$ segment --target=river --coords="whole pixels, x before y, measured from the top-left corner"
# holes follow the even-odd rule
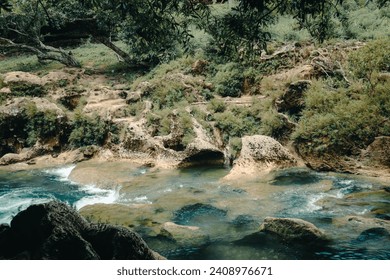
[[[151,248],[170,259],[390,259],[390,237],[387,231],[379,229],[381,221],[388,227],[390,216],[390,186],[370,178],[349,175],[329,173],[318,173],[307,169],[297,168],[276,172],[266,178],[262,178],[249,182],[224,183],[220,179],[230,171],[222,167],[204,167],[176,170],[160,170],[151,168],[134,166],[128,163],[100,163],[86,162],[78,164],[46,169],[11,172],[0,170],[0,223],[7,223],[20,211],[32,204],[45,202],[55,199],[63,201],[79,210],[81,214],[91,221],[106,222],[130,227],[141,234]],[[258,229],[265,217],[281,217],[300,218],[312,223],[325,232],[333,240],[325,247],[308,248],[300,244],[288,244],[270,235],[258,233]],[[167,222],[173,222],[179,225],[195,227],[203,234],[191,240],[178,241],[161,234],[161,225]]]

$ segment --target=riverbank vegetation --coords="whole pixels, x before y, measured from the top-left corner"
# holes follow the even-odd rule
[[[200,124],[211,138],[219,138],[221,147],[230,147],[234,158],[239,154],[241,137],[258,134],[269,135],[284,144],[293,143],[299,154],[305,157],[356,156],[379,136],[390,136],[390,47],[390,1],[362,1],[358,0],[338,1],[138,1],[78,1],[74,0],[52,1],[29,1],[7,0],[0,3],[0,88],[10,89],[1,93],[0,100],[3,105],[17,97],[45,97],[58,104],[66,114],[61,118],[49,111],[26,112],[22,122],[9,124],[3,110],[1,118],[2,146],[11,138],[17,138],[27,147],[54,135],[59,136],[65,148],[120,143],[125,129],[119,124],[144,118],[150,136],[180,135],[180,149],[185,149],[196,137],[194,121]],[[77,109],[67,107],[52,96],[56,89],[46,84],[7,84],[4,80],[5,73],[13,71],[31,72],[42,78],[48,72],[62,70],[64,66],[82,70],[82,75],[89,77],[101,75],[105,77],[105,87],[113,90],[121,83],[127,108],[104,115],[85,112],[86,84],[78,80],[60,82],[55,87],[69,91],[78,98]],[[294,88],[295,83],[303,80],[309,81],[299,91]],[[294,98],[287,97],[292,91]]]

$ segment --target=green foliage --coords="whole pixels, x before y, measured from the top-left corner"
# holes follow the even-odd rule
[[[23,96],[40,97],[46,95],[46,90],[42,85],[34,84],[28,84],[23,83],[19,84],[12,84],[10,87],[12,96],[23,97]]]
[[[30,110],[28,113],[28,120],[25,129],[27,133],[27,137],[26,141],[28,146],[32,146],[38,141],[43,141],[60,135],[62,131],[63,127],[62,127],[65,123],[63,118],[57,116],[56,112],[52,111],[42,111],[38,112],[34,110]]]
[[[36,105],[32,102],[27,102],[19,106],[20,113],[14,116],[0,115],[0,139],[13,139],[12,141],[19,143],[23,147],[32,147],[37,141],[44,142],[58,136],[59,140],[65,134],[64,129],[66,126],[66,118],[58,116],[57,112],[49,110],[42,111],[38,111]]]
[[[231,96],[229,97],[240,97],[242,93],[244,80],[244,75],[242,70],[238,63],[228,63],[223,65],[218,65],[217,69],[217,73],[215,75],[213,79],[213,83],[215,87],[215,92],[223,97]]]
[[[242,139],[238,137],[234,137],[230,139],[229,144],[230,151],[232,158],[237,158],[242,148]]]
[[[199,93],[203,92],[203,83],[195,77],[191,75],[183,74],[189,72],[194,61],[194,58],[187,57],[189,58],[182,58],[172,61],[169,63],[159,65],[147,75],[138,79],[133,83],[132,88],[136,91],[142,82],[146,82],[151,85],[148,89],[147,95],[151,98],[153,104],[156,109],[162,109],[175,107],[179,103],[185,104],[186,103],[191,103],[197,101],[201,96]]]
[[[192,142],[195,136],[191,115],[187,111],[183,110],[178,110],[173,112],[169,109],[163,109],[165,110],[156,111],[147,115],[147,124],[151,131],[154,136],[158,135],[162,136],[172,134],[180,140],[180,144],[185,147]]]
[[[216,99],[212,99],[208,104],[207,107],[208,110],[213,112],[216,113],[221,113],[225,111],[226,107],[226,105],[223,100],[214,98]]]
[[[261,121],[260,116],[260,112],[261,108],[256,106],[248,107],[233,106],[227,110],[221,113],[215,113],[213,117],[215,121],[215,126],[220,129],[224,143],[229,143],[229,139],[235,137],[241,138],[245,135],[254,135],[260,133],[260,125]]]
[[[390,5],[385,6],[380,9],[374,3],[360,4],[352,0],[344,2],[340,10],[342,15],[340,19],[342,26],[342,34],[345,38],[350,39],[366,40],[369,39],[378,39],[390,36],[390,32],[389,28],[390,22]]]
[[[98,116],[89,117],[81,114],[82,113],[76,113],[73,121],[71,122],[72,130],[69,137],[69,142],[71,146],[76,147],[81,147],[91,145],[96,145],[100,146],[104,145],[110,134],[117,134],[117,128],[114,124],[107,120],[105,120]]]
[[[365,46],[357,51],[351,54],[349,57],[350,68],[357,78],[364,79],[370,83],[374,83],[373,79],[375,74],[379,72],[390,72],[390,39],[388,38],[386,39],[382,39],[370,42]]]
[[[358,152],[372,142],[376,136],[388,133],[389,126],[387,121],[388,113],[389,98],[382,92],[377,91],[374,95],[369,94],[363,87],[356,93],[357,88],[351,87],[347,89],[342,88],[335,90],[331,90],[327,88],[324,82],[318,82],[309,89],[306,95],[306,107],[300,120],[297,128],[293,135],[294,142],[300,146],[301,152],[317,155],[329,154],[348,155],[352,155]]]

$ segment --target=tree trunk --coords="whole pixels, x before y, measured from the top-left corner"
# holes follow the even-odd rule
[[[109,48],[113,51],[119,56],[121,60],[125,62],[129,67],[134,68],[144,68],[149,66],[146,64],[137,63],[133,60],[131,58],[128,53],[127,53],[121,49],[109,40],[109,38],[102,36],[94,36],[94,40],[95,39]]]
[[[45,45],[39,40],[37,40],[38,46],[31,46],[23,44],[17,44],[8,39],[0,37],[0,49],[4,49],[8,50],[12,49],[17,50],[23,52],[27,52],[34,53],[37,57],[39,61],[51,60],[52,61],[57,61],[69,67],[81,67],[80,63],[72,56],[72,54],[60,49]]]

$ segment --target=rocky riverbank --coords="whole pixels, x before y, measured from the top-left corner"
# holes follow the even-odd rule
[[[1,124],[0,165],[13,170],[35,168],[79,162],[90,159],[105,161],[129,160],[137,164],[162,168],[180,168],[201,165],[232,165],[232,171],[224,180],[239,180],[287,167],[305,165],[315,170],[333,171],[389,178],[390,162],[388,150],[390,142],[390,136],[379,136],[358,153],[347,157],[335,154],[326,154],[322,156],[308,153],[303,146],[286,140],[285,136],[291,133],[294,124],[286,118],[288,126],[283,129],[283,137],[276,139],[261,135],[244,136],[227,141],[219,124],[213,120],[213,114],[218,114],[218,108],[210,109],[207,104],[201,102],[186,105],[183,112],[173,108],[164,119],[169,125],[169,133],[155,132],[161,129],[153,124],[155,118],[162,120],[156,113],[150,100],[149,92],[158,85],[150,82],[141,82],[135,88],[125,84],[108,85],[107,77],[100,75],[90,75],[79,69],[68,69],[61,71],[55,71],[42,76],[24,72],[11,72],[2,75],[2,87],[0,91],[4,101],[0,106]],[[299,80],[286,87],[284,93],[274,103],[281,117],[290,112],[298,116],[304,107],[304,93],[312,84],[307,80]],[[256,103],[268,102],[265,96],[252,97],[243,96],[236,98],[220,98],[221,106],[236,106],[256,110]],[[298,72],[289,72],[290,79],[299,79],[302,75]],[[176,75],[175,78],[186,84],[188,77]],[[208,115],[210,122],[198,117],[203,114]],[[142,108],[134,115],[130,110],[136,107]],[[203,77],[199,82],[208,87]]]

